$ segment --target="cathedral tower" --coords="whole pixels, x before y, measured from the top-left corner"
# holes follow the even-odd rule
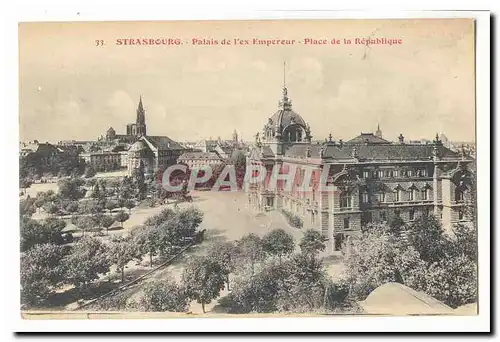
[[[139,136],[146,136],[146,130],[145,115],[145,111],[143,107],[142,101],[142,97],[141,95],[137,111],[136,124],[136,135]]]

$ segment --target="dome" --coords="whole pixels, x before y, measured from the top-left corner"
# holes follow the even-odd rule
[[[273,125],[280,124],[281,124],[282,129],[290,125],[294,124],[298,124],[304,127],[305,129],[306,125],[306,124],[302,117],[297,113],[290,109],[289,110],[283,109],[282,109],[278,111],[269,119],[271,120]]]
[[[130,147],[128,151],[131,152],[146,152],[150,149],[149,148],[145,142],[141,140],[138,140]]]

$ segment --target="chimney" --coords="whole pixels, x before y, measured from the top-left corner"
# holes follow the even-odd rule
[[[400,144],[404,144],[404,137],[401,133],[398,138]]]

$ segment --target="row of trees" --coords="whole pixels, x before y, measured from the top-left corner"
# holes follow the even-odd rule
[[[61,220],[50,219],[43,225],[31,219],[25,230],[31,234],[22,234],[27,237],[22,240],[21,271],[22,300],[24,304],[31,305],[45,301],[58,288],[65,284],[70,284],[80,290],[84,290],[102,275],[110,272],[112,265],[124,281],[126,264],[134,260],[141,260],[149,254],[151,267],[153,255],[160,255],[165,257],[173,255],[193,240],[197,233],[197,229],[202,220],[202,213],[195,208],[182,209],[167,209],[147,221],[145,226],[134,229],[130,235],[114,237],[107,244],[93,237],[85,236],[72,246],[60,244]],[[41,231],[37,234],[31,233],[33,231]],[[40,225],[36,229],[32,229],[36,225]]]
[[[332,281],[324,271],[322,262],[318,257],[318,252],[325,248],[323,235],[315,231],[306,231],[299,245],[301,253],[296,253],[296,245],[293,237],[281,229],[275,229],[261,238],[254,234],[246,235],[237,241],[219,243],[211,247],[208,255],[191,257],[184,270],[181,282],[177,283],[173,279],[157,280],[146,284],[140,296],[135,300],[120,297],[116,297],[115,307],[108,302],[101,305],[107,309],[122,309],[146,311],[187,311],[189,301],[198,301],[205,313],[205,306],[220,296],[220,291],[226,287],[230,290],[230,278],[232,278],[231,293],[218,302],[229,312],[236,313],[257,312],[318,310],[324,308],[331,309],[342,304],[347,294],[345,287]]]
[[[346,279],[350,286],[350,295],[353,299],[362,300],[377,287],[388,282],[398,282],[417,290],[422,291],[454,308],[469,303],[475,302],[477,287],[477,266],[476,262],[477,248],[475,230],[472,226],[460,225],[456,226],[451,234],[445,234],[439,221],[433,215],[422,217],[408,226],[397,220],[388,226],[374,226],[364,232],[361,238],[353,241],[351,250],[346,259],[347,273]]]

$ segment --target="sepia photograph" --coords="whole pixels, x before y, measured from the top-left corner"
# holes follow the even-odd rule
[[[393,19],[45,22],[19,22],[19,157],[20,309],[23,319],[186,318],[389,316],[478,316],[478,255],[476,133],[475,22],[473,18],[411,18]]]

